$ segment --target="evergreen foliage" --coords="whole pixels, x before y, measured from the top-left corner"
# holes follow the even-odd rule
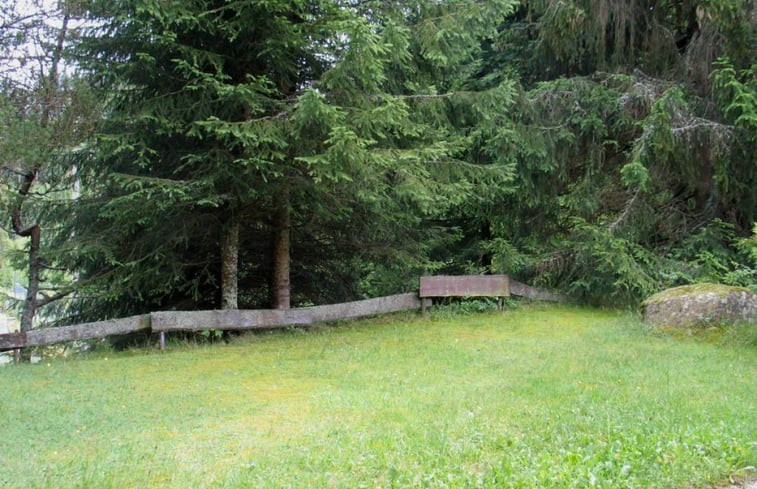
[[[69,75],[63,60],[63,52],[69,39],[74,16],[67,1],[61,2],[53,8],[40,2],[18,2],[14,0],[4,3],[0,16],[0,56],[3,62],[0,72],[0,150],[2,170],[0,177],[0,207],[10,225],[7,230],[14,243],[4,246],[3,275],[10,280],[2,285],[5,290],[14,289],[7,302],[19,311],[21,332],[31,329],[39,312],[54,317],[54,313],[42,308],[72,294],[73,274],[68,270],[55,266],[58,250],[50,247],[52,236],[58,231],[62,216],[54,214],[51,210],[59,200],[70,198],[75,191],[75,166],[70,154],[91,129],[94,104],[87,86]]]
[[[468,241],[480,244],[478,250],[493,253],[491,264],[479,259],[479,267],[514,273],[523,279],[557,286],[589,301],[632,304],[662,288],[701,279],[754,286],[754,266],[738,251],[739,236],[747,236],[757,216],[757,167],[754,136],[755,71],[748,53],[755,43],[754,7],[748,2],[525,1],[501,31],[501,39],[490,46],[482,75],[491,78],[518,71],[523,88],[504,125],[511,145],[506,151],[516,160],[516,189],[501,202],[500,212],[478,211],[463,215],[485,224],[467,229]]]
[[[219,307],[222,236],[230,221],[239,221],[240,301],[243,307],[266,306],[278,264],[273,243],[282,212],[291,219],[292,280],[296,303],[343,299],[390,288],[380,276],[399,271],[391,287],[407,288],[428,263],[427,247],[438,240],[436,227],[422,225],[422,219],[443,216],[445,209],[469,196],[481,171],[463,160],[471,141],[467,119],[485,120],[513,95],[512,84],[507,83],[478,93],[464,87],[467,75],[475,70],[482,40],[491,37],[512,8],[513,2],[393,2],[147,2],[118,3],[94,1],[87,6],[96,29],[79,44],[78,61],[102,90],[106,105],[103,127],[78,167],[84,194],[72,207],[71,229],[77,240],[64,259],[68,267],[80,270],[84,286],[75,309],[80,318],[111,316],[163,308]]]
[[[97,319],[171,308],[262,307],[331,302],[414,289],[420,273],[509,273],[523,281],[556,287],[592,303],[631,304],[664,287],[703,280],[755,287],[757,276],[752,231],[757,218],[757,69],[753,61],[757,12],[749,0],[539,0],[365,1],[83,0],[75,4],[87,21],[68,60],[101,102],[96,134],[88,138],[89,125],[61,125],[66,141],[53,152],[31,154],[29,141],[47,134],[37,125],[29,139],[12,136],[33,122],[19,105],[3,103],[0,109],[16,122],[3,128],[1,143],[25,141],[11,150],[31,169],[39,157],[66,189],[77,186],[76,198],[44,199],[33,212],[55,225],[44,236],[45,263],[63,271],[75,295],[55,313],[59,322]],[[6,207],[14,202],[12,184],[4,195]],[[54,120],[76,122],[61,112]]]

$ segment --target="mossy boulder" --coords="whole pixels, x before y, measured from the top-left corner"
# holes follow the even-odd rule
[[[663,291],[650,297],[642,303],[642,312],[645,322],[659,326],[688,328],[705,327],[721,324],[752,322],[757,321],[757,294],[745,288],[728,286],[717,284],[703,283],[677,287]]]

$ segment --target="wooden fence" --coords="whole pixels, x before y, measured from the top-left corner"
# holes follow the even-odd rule
[[[77,340],[93,339],[116,335],[122,335],[150,328],[150,314],[125,318],[67,326],[39,329],[23,332],[0,335],[0,351],[5,350],[36,346],[44,346]]]
[[[566,295],[555,293],[542,289],[530,286],[516,281],[510,280],[509,286],[511,295],[519,296],[534,300],[554,302],[566,302],[570,299]]]
[[[0,335],[0,351],[106,337],[148,330],[161,334],[161,346],[164,346],[164,336],[166,332],[176,331],[273,329],[291,326],[307,326],[320,322],[358,318],[395,312],[423,309],[430,304],[431,298],[456,296],[469,297],[505,297],[512,294],[538,300],[563,301],[565,297],[513,281],[506,275],[484,276],[448,276],[422,277],[419,294],[409,293],[345,303],[280,310],[221,310],[199,311],[165,311],[130,317],[61,327],[38,329],[25,332]]]
[[[535,300],[563,302],[569,300],[565,296],[527,285],[513,280],[508,275],[474,275],[472,276],[431,276],[421,277],[419,294],[424,312],[432,303],[433,298],[438,297],[498,297],[498,307],[502,307],[502,298],[512,295],[520,296]]]
[[[308,326],[318,322],[357,318],[395,312],[419,309],[422,305],[416,293],[409,293],[338,304],[278,310],[228,310],[159,312],[151,314],[152,330],[156,332],[208,330],[206,329],[231,330],[270,329],[291,326]]]
[[[119,319],[68,326],[32,330],[24,333],[15,333],[0,335],[0,351],[36,346],[44,346],[78,340],[92,339],[125,334],[146,330],[163,334],[173,331],[228,330],[272,329],[293,326],[308,326],[318,322],[351,319],[395,312],[421,309],[421,302],[416,293],[409,293],[345,303],[280,310],[220,310],[198,311],[166,311]]]

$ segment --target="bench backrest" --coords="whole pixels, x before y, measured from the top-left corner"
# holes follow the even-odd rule
[[[419,294],[421,298],[428,297],[504,297],[510,295],[509,277],[506,275],[470,275],[468,276],[425,276],[420,278],[420,290]]]

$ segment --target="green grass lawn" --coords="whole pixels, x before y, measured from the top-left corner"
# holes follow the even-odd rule
[[[0,368],[0,488],[359,488],[677,488],[704,487],[757,464],[757,348],[729,346],[696,338],[675,338],[650,334],[629,314],[568,307],[525,306],[510,312],[425,318],[400,316],[313,330],[247,336],[227,346],[174,346],[165,353],[144,350]]]

